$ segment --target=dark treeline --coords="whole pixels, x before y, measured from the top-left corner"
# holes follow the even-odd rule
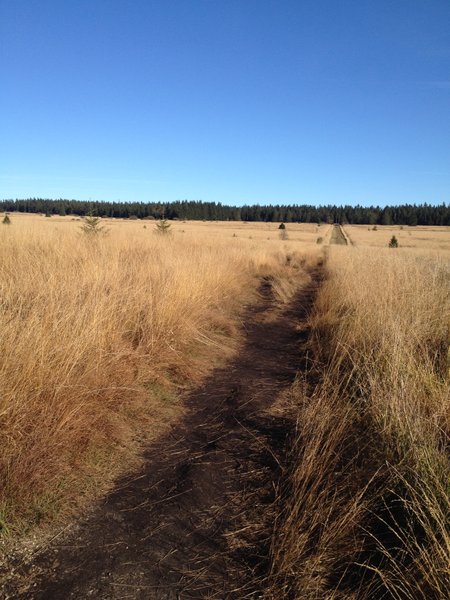
[[[63,199],[55,200],[36,198],[0,200],[0,210],[11,212],[17,211],[21,212],[64,215],[69,214],[83,216],[90,213],[102,217],[131,218],[160,218],[188,220],[220,220],[276,222],[311,222],[394,225],[450,225],[450,205],[443,204],[435,206],[427,204],[390,206],[386,207],[340,206],[331,205],[323,206],[299,205],[245,205],[241,207],[227,206],[218,203],[186,200],[167,203],[137,203],[67,200]]]

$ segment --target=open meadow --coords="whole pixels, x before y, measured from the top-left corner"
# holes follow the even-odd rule
[[[434,253],[443,253],[445,254],[450,252],[450,227],[427,226],[379,225],[375,226],[363,225],[346,225],[345,230],[351,242],[357,246],[374,248],[387,247],[392,236],[396,237],[399,243],[399,247],[416,251],[424,251],[428,250]]]
[[[91,548],[102,531],[110,530],[109,545],[121,544],[123,511],[134,511],[150,500],[161,508],[127,523],[128,537],[134,526],[148,537],[125,538],[143,554],[161,544],[161,554],[171,556],[164,576],[162,567],[140,574],[139,585],[175,589],[181,579],[193,598],[223,597],[222,566],[231,573],[229,598],[249,597],[322,599],[422,598],[444,600],[449,584],[448,568],[450,553],[448,477],[449,410],[450,272],[450,227],[343,226],[350,245],[337,245],[331,225],[287,223],[283,240],[277,223],[170,221],[170,234],[157,233],[155,220],[100,219],[100,233],[83,233],[84,218],[10,213],[11,224],[0,226],[0,420],[3,442],[0,449],[0,528],[6,548],[31,534],[41,540],[43,561],[35,574],[32,560],[22,562],[22,575],[6,575],[9,597],[14,597],[15,586],[39,586],[44,598],[49,580],[61,597],[83,597],[98,579],[98,598],[116,598],[135,572],[125,568],[116,576],[82,574],[76,583],[68,576],[77,560],[69,553],[56,575],[49,566],[64,546]],[[107,513],[96,513],[76,537],[46,552],[46,539],[75,519],[83,522],[84,512],[102,497]],[[144,461],[146,490],[115,482],[122,473],[139,473]],[[104,547],[99,546],[94,557],[105,573],[112,569]],[[163,537],[150,537],[158,522],[168,524]],[[182,545],[207,523],[196,546]],[[170,504],[181,493],[185,499],[198,492],[189,503]],[[393,234],[398,238],[399,248],[387,247]]]
[[[260,276],[269,275],[281,302],[290,296],[294,271],[286,263],[286,257],[316,253],[316,226],[293,226],[289,241],[280,241],[277,226],[174,222],[171,235],[156,235],[154,221],[101,219],[102,233],[87,236],[82,230],[83,220],[73,217],[46,217],[38,215],[11,214],[11,225],[0,225],[1,352],[0,377],[0,417],[4,442],[0,451],[0,522],[4,533],[56,515],[69,501],[77,504],[85,493],[89,495],[102,481],[107,484],[128,461],[139,437],[150,438],[181,409],[175,398],[178,392],[200,381],[204,374],[234,351],[239,338],[238,325],[243,307],[254,299]]]
[[[450,530],[449,466],[448,453],[450,430],[450,257],[446,242],[450,233],[436,228],[419,232],[421,237],[440,241],[410,248],[387,248],[388,242],[395,228],[365,234],[361,228],[345,227],[346,232],[358,245],[330,247],[326,270],[327,274],[310,317],[310,348],[316,359],[311,376],[319,382],[311,388],[308,377],[300,377],[292,393],[298,408],[298,426],[286,490],[280,494],[280,512],[272,547],[272,597],[317,598],[346,598],[445,599],[449,588]],[[376,236],[383,236],[384,244],[371,246]],[[414,232],[408,238],[415,244]]]

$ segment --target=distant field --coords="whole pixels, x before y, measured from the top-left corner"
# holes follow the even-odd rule
[[[255,247],[256,242],[270,250],[280,246],[280,236],[279,223],[271,223],[231,221],[187,221],[175,220],[170,222],[170,229],[174,236],[191,241],[205,240],[210,237],[210,241],[219,240],[241,243]],[[53,227],[57,224],[59,230],[64,231],[64,227],[76,230],[82,223],[82,218],[73,216],[58,216],[46,217],[42,215],[19,213],[10,213],[11,220],[22,226],[37,227]],[[305,244],[316,244],[318,236],[326,239],[330,232],[331,226],[324,224],[319,226],[315,223],[286,223],[287,241]],[[101,223],[112,230],[140,236],[147,236],[155,230],[155,220],[151,219],[140,220],[134,219],[116,219],[102,218]]]
[[[361,225],[345,225],[345,229],[352,243],[357,246],[372,247],[387,247],[392,236],[395,235],[399,243],[399,247],[405,248],[442,251],[446,252],[450,251],[450,227],[444,227],[432,226],[428,227],[422,226],[377,226]]]
[[[279,223],[273,223],[230,221],[186,221],[176,220],[170,222],[172,235],[191,241],[205,240],[229,240],[253,247],[260,244],[268,251],[281,247]],[[394,234],[399,241],[399,247],[404,248],[450,252],[450,227],[426,226],[387,226],[357,225],[345,225],[344,230],[353,245],[364,247],[386,247]],[[327,244],[333,228],[328,224],[305,223],[286,223],[287,243],[316,244],[318,239],[322,237],[322,243]],[[54,227],[56,224],[61,231],[67,228],[77,231],[82,223],[82,218],[70,216],[54,216],[47,218],[41,215],[20,213],[11,213],[10,218],[22,227],[26,226],[34,228],[39,222],[39,227]],[[154,230],[156,221],[152,220],[114,219],[103,218],[101,223],[113,231],[127,232],[139,237],[146,236]]]
[[[278,243],[280,236],[279,223],[237,222],[224,222],[174,221],[173,228],[175,233],[183,234],[184,233],[188,236],[210,235],[219,236],[226,239],[236,237],[242,240],[253,240],[259,243],[274,242]],[[286,223],[287,241],[295,243],[296,242],[307,244],[315,244],[319,236],[326,238],[330,231],[330,226],[325,224],[319,226],[314,223]]]

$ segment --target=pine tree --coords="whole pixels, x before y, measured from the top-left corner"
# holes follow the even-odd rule
[[[105,227],[101,225],[101,218],[93,216],[91,211],[85,218],[84,224],[81,226],[81,230],[87,235],[92,237],[97,236],[100,234],[105,234],[109,231]]]
[[[171,233],[170,229],[171,225],[166,219],[161,219],[156,223],[155,228],[155,232],[158,234],[163,235],[167,235]]]
[[[8,214],[6,212],[5,215],[2,221],[2,223],[6,225],[10,225],[11,223],[11,221]]]
[[[395,235],[393,235],[389,243],[389,247],[392,248],[397,248],[398,246],[398,241]]]

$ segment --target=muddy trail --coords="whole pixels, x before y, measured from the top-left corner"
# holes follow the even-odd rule
[[[248,309],[245,318],[245,340],[238,355],[222,368],[215,370],[200,388],[192,392],[186,400],[186,414],[169,432],[146,449],[140,471],[122,478],[108,495],[100,501],[90,514],[67,534],[58,538],[28,564],[13,565],[19,577],[11,579],[3,590],[3,598],[26,599],[144,599],[175,600],[212,598],[223,599],[261,598],[268,566],[269,545],[273,519],[273,503],[294,422],[281,410],[273,410],[278,396],[292,384],[298,371],[307,367],[305,318],[313,305],[322,274],[319,266],[311,272],[311,282],[301,289],[288,306],[281,309],[275,308],[269,279],[262,283],[259,302]]]

